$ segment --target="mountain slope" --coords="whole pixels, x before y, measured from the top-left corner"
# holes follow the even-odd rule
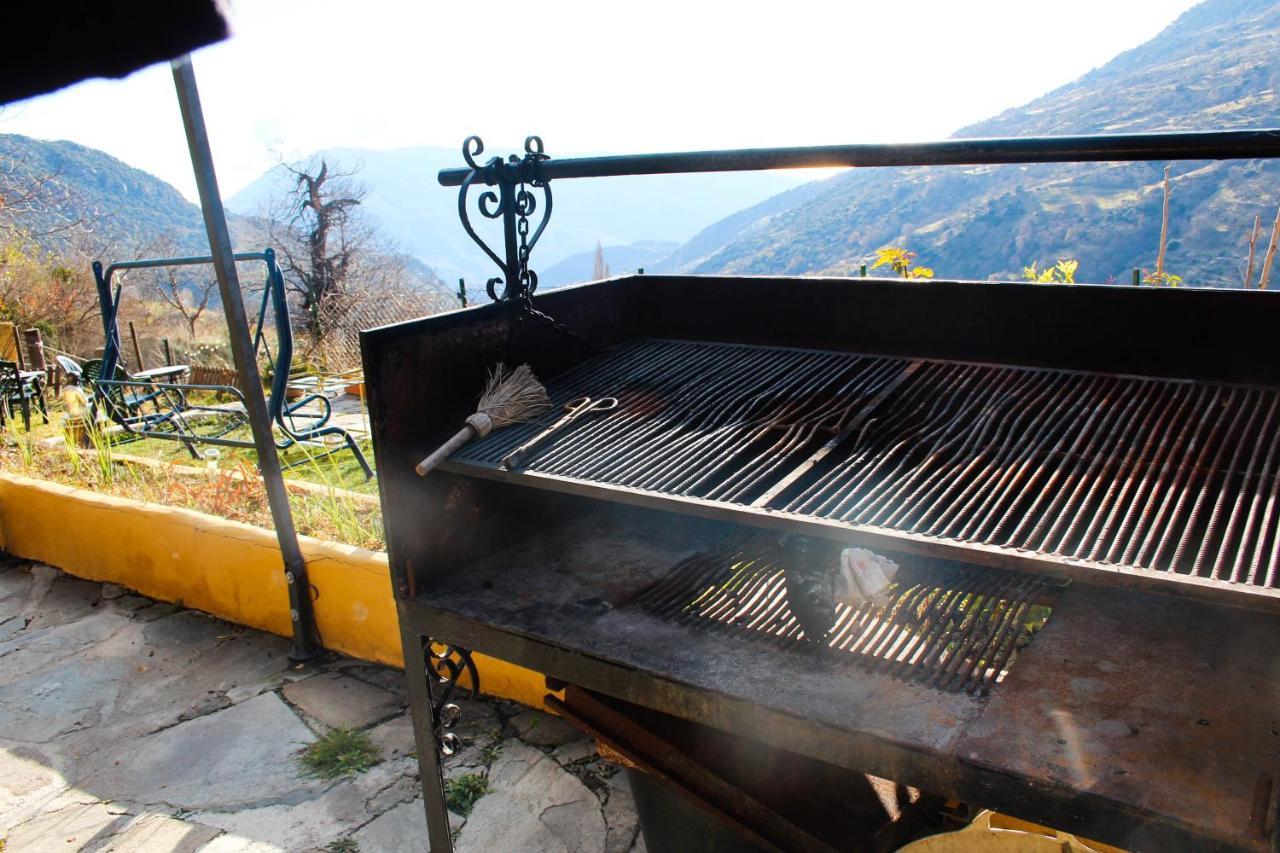
[[[546,270],[572,255],[593,251],[596,245],[627,245],[643,241],[684,242],[705,224],[797,184],[804,179],[795,173],[776,173],[654,176],[561,181],[553,184],[554,215],[533,256],[536,270]],[[339,148],[318,152],[332,164],[348,170],[360,167],[355,179],[369,189],[363,207],[400,249],[434,267],[448,282],[465,275],[470,285],[481,285],[497,271],[466,235],[457,217],[457,189],[440,187],[436,176],[440,169],[462,166],[461,149],[415,147],[392,150]],[[284,169],[274,169],[226,200],[227,208],[251,216],[286,190],[293,180]],[[500,246],[500,232],[476,213],[473,200],[472,220]]]
[[[848,273],[883,245],[907,245],[942,276],[964,278],[1016,278],[1025,264],[1078,257],[1081,281],[1127,280],[1132,267],[1153,267],[1160,227],[1162,164],[1099,164],[853,170],[793,192],[797,204],[773,199],[710,227],[683,248],[673,268],[701,272],[780,273]],[[1272,0],[1210,0],[1190,10],[1153,39],[1041,99],[956,132],[957,137],[1016,136],[1280,126],[1280,5]],[[1238,286],[1248,233],[1256,213],[1267,223],[1280,199],[1280,164],[1275,161],[1175,162],[1167,268],[1196,285]]]
[[[164,236],[172,236],[184,251],[208,252],[200,210],[167,183],[95,149],[67,141],[46,141],[7,133],[0,136],[0,178],[8,187],[26,187],[37,181],[44,181],[37,198],[21,212],[22,224],[42,242],[54,243],[69,236],[64,227],[69,222],[81,222],[80,231],[89,231],[93,243],[103,246],[113,244],[134,249],[147,246]]]

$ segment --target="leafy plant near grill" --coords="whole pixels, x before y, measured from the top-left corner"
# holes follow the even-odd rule
[[[453,779],[447,780],[445,784],[445,794],[446,804],[450,810],[464,817],[468,817],[479,799],[489,792],[490,788],[486,777],[480,774],[464,774]]]
[[[298,758],[304,775],[325,779],[331,779],[358,774],[372,767],[379,758],[378,750],[365,732],[339,728],[328,732],[302,750]]]
[[[872,267],[874,269],[887,265],[898,275],[906,279],[933,278],[934,272],[932,268],[915,265],[914,261],[918,253],[902,247],[887,246],[876,251],[876,260]]]
[[[1047,266],[1042,270],[1038,270],[1037,263],[1033,261],[1031,265],[1023,268],[1023,277],[1025,281],[1040,283],[1062,283],[1071,284],[1075,283],[1075,274],[1079,264],[1078,260],[1071,258],[1059,259],[1053,266]]]
[[[1145,284],[1157,286],[1161,286],[1176,287],[1182,285],[1182,278],[1166,271],[1148,271],[1144,269],[1141,281]]]

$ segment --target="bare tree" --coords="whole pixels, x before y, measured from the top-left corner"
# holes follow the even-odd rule
[[[1245,289],[1249,289],[1255,267],[1256,247],[1257,241],[1261,231],[1261,214],[1255,216],[1255,221],[1248,242],[1248,253],[1243,285]]]
[[[101,326],[98,320],[98,301],[89,268],[91,253],[73,240],[68,249],[56,256],[44,250],[29,240],[16,239],[0,242],[0,317],[24,327],[40,327],[52,344],[75,353],[95,343],[101,344]]]
[[[1278,208],[1275,221],[1272,227],[1269,243],[1264,258],[1260,276],[1259,289],[1267,290],[1269,283],[1273,265],[1275,261],[1277,250],[1280,245],[1280,208]]]
[[[264,212],[268,241],[279,253],[281,268],[309,341],[304,343],[303,357],[335,362],[329,355],[347,350],[359,329],[374,325],[367,318],[384,315],[388,306],[395,306],[397,320],[446,309],[452,305],[434,272],[398,254],[360,207],[368,192],[354,180],[357,170],[344,171],[333,167],[323,157],[300,163],[281,164],[289,176],[288,187]]]
[[[61,181],[57,172],[36,172],[19,160],[7,155],[0,155],[0,240],[8,241],[31,238],[47,243],[46,238],[77,230],[88,233],[100,215],[96,210],[87,210],[84,201]]]
[[[1171,164],[1167,164],[1164,170],[1163,179],[1163,188],[1162,221],[1159,240],[1159,245],[1155,272],[1157,277],[1163,277],[1167,242],[1169,219],[1169,211],[1171,191],[1170,179],[1171,169]]]
[[[147,291],[175,310],[186,323],[191,341],[195,341],[197,323],[218,290],[217,278],[201,267],[159,267],[147,271],[149,276],[145,283]],[[146,247],[141,254],[147,257],[175,257],[181,254],[172,236],[167,236]]]
[[[601,280],[609,277],[610,274],[608,265],[606,261],[601,243],[598,240],[593,261],[593,280]]]
[[[281,266],[290,290],[297,294],[309,331],[318,338],[324,336],[326,320],[334,313],[326,303],[344,301],[352,275],[367,255],[380,252],[373,229],[357,210],[367,193],[353,179],[355,172],[332,170],[324,158],[308,162],[283,165],[293,178],[289,192],[275,204],[268,216],[269,238],[280,254]]]

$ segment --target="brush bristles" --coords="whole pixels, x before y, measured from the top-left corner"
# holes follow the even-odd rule
[[[544,386],[540,383],[527,363],[509,371],[500,363],[492,370],[478,405],[478,411],[485,413],[492,419],[495,429],[517,423],[531,421],[552,407]]]

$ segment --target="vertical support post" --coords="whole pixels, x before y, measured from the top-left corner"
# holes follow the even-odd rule
[[[311,660],[324,653],[318,640],[307,572],[292,517],[251,338],[205,124],[190,56],[173,61],[172,71],[217,279],[230,335],[230,344],[245,403],[277,537],[283,558],[291,612],[293,647],[289,658],[296,662]]]
[[[458,289],[457,294],[462,308],[466,308],[468,304],[466,295],[465,280],[462,278],[458,278]]]
[[[131,319],[128,323],[132,346],[136,361],[136,370],[141,371],[146,369],[142,355],[134,323]]]
[[[166,366],[174,366],[173,357],[169,339],[166,337],[162,339],[162,346],[164,354]]]
[[[867,264],[864,263],[860,265],[859,276],[865,278],[867,274],[868,269]]]
[[[27,351],[28,369],[44,371],[47,366],[43,348],[42,334],[39,328],[30,328],[22,331],[23,340]]]
[[[1132,272],[1132,282],[1134,286],[1141,286],[1141,270],[1138,268],[1134,268]]]
[[[504,239],[504,290],[502,295],[504,300],[511,300],[522,294],[523,286],[520,276],[515,189],[515,184],[511,176],[506,171],[505,166],[500,170],[499,191],[499,202],[502,212]]]
[[[15,324],[13,327],[13,341],[15,356],[15,360],[19,370],[27,370],[23,351],[24,347],[20,334]]]

